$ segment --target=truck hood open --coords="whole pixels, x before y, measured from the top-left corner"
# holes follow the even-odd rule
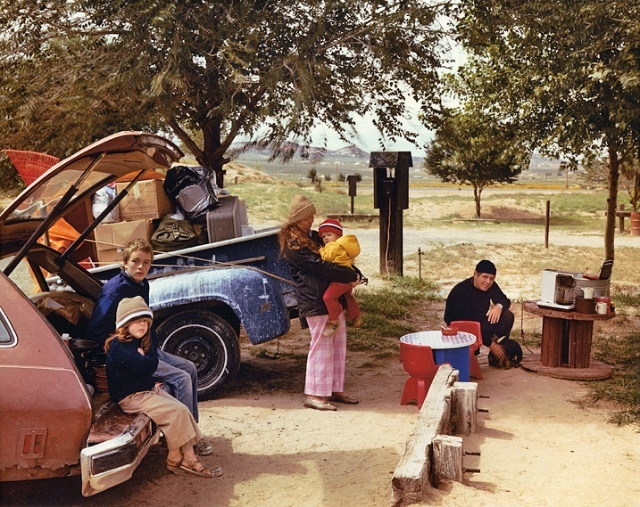
[[[0,258],[14,254],[20,250],[43,223],[52,224],[81,201],[90,198],[98,189],[115,180],[130,173],[138,173],[149,169],[168,168],[183,156],[181,150],[172,142],[161,136],[142,132],[120,132],[98,141],[56,164],[22,192],[0,215]]]

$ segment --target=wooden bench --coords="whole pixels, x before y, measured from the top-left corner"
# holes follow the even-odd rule
[[[622,233],[625,231],[625,220],[626,218],[630,218],[631,214],[631,211],[619,210],[615,212],[618,219],[618,224],[619,232]]]

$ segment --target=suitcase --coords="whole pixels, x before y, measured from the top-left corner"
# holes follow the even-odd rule
[[[242,236],[243,226],[246,227],[248,223],[247,213],[245,201],[236,196],[219,196],[219,206],[214,209],[207,212],[206,215],[207,233],[209,242],[216,242],[231,239]]]

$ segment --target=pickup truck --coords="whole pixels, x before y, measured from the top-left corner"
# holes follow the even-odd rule
[[[56,164],[28,187],[0,214],[0,256],[3,268],[0,278],[0,381],[4,387],[0,402],[0,481],[8,481],[82,475],[82,494],[88,497],[127,480],[159,436],[158,428],[143,414],[133,416],[122,413],[97,387],[95,374],[106,358],[83,332],[102,284],[119,269],[114,265],[88,271],[81,264],[83,244],[110,209],[87,225],[69,247],[61,253],[46,244],[47,233],[59,219],[76,219],[98,189],[127,174],[134,173],[133,185],[150,169],[167,169],[183,156],[178,147],[163,137],[141,132],[117,133],[95,143]],[[236,375],[240,362],[239,332],[242,327],[252,343],[257,344],[282,336],[289,330],[290,318],[295,315],[295,301],[286,266],[278,256],[276,228],[249,236],[158,255],[150,275],[151,300],[161,348],[190,359],[197,365],[199,397],[208,398]],[[17,276],[23,280],[25,272],[34,279],[37,289],[29,291],[13,280]]]
[[[290,318],[297,316],[297,305],[288,266],[280,257],[277,238],[278,228],[270,228],[245,236],[155,255],[148,277],[150,284],[150,306],[154,313],[160,347],[165,351],[187,358],[195,363],[198,371],[198,399],[208,399],[235,377],[240,365],[239,338],[241,327],[254,346],[284,335],[290,329]],[[93,275],[104,281],[115,275],[120,268],[118,264],[89,269]]]

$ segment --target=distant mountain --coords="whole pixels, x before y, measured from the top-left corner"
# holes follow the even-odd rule
[[[345,146],[335,150],[331,150],[316,146],[306,146],[295,143],[289,142],[283,144],[280,148],[281,151],[293,154],[293,158],[307,159],[311,157],[318,158],[337,158],[349,157],[369,160],[369,153],[355,146]],[[247,143],[234,143],[230,151],[232,155],[239,158],[255,156],[261,156],[268,157],[272,155],[269,149],[252,146]]]
[[[560,165],[560,160],[548,158],[540,155],[536,153],[534,153],[531,158],[530,164],[528,170],[532,172],[557,173],[559,169]]]
[[[291,162],[300,161],[318,162],[347,161],[369,163],[370,153],[355,146],[349,145],[336,149],[331,150],[316,146],[306,146],[295,143],[285,143],[281,146],[281,150],[286,151],[291,157]],[[232,158],[241,162],[249,160],[267,160],[271,155],[271,151],[267,149],[255,146],[251,146],[246,143],[234,143],[231,148],[229,153]],[[412,152],[413,166],[422,166],[423,157],[421,151],[419,156]]]
[[[346,146],[336,150],[332,150],[329,152],[331,156],[346,157],[352,157],[365,159],[369,160],[369,153],[355,146]]]

